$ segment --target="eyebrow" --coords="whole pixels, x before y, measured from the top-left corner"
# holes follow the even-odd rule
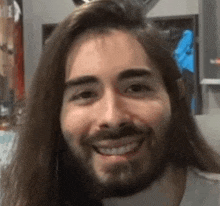
[[[86,84],[97,83],[99,82],[97,78],[93,76],[84,76],[74,79],[72,79],[66,82],[65,85],[65,90],[66,90],[73,87],[78,86],[84,85]]]
[[[119,75],[118,80],[120,81],[126,79],[137,77],[148,77],[152,76],[152,72],[146,69],[141,69],[142,68],[138,69],[129,69],[125,71],[124,71]]]
[[[65,90],[69,90],[68,89],[73,87],[85,85],[87,84],[98,83],[99,81],[96,77],[92,76],[84,76],[74,79],[72,79],[66,82],[65,85]],[[148,77],[152,75],[152,74],[149,70],[143,69],[129,69],[119,74],[118,81],[119,81],[131,78],[137,77],[141,77],[145,76]]]

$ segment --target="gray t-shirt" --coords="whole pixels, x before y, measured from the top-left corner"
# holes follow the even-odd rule
[[[185,192],[181,202],[180,206],[220,206],[220,174],[206,173],[200,171],[196,169],[189,168],[187,172],[187,179]],[[122,198],[113,198],[107,199],[103,201],[104,206],[151,206],[155,205],[155,197],[157,201],[156,205],[160,206],[164,205],[162,198],[160,202],[161,194],[155,191],[150,195],[154,198],[148,198],[146,193],[142,192],[130,198],[120,199]]]
[[[220,174],[208,173],[202,172],[198,170],[194,169],[190,169],[192,170],[188,170],[188,174],[185,193],[181,202],[180,206],[219,206],[220,204]]]

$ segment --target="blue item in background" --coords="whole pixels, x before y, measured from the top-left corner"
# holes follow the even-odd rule
[[[194,46],[194,35],[193,31],[189,30],[185,30],[179,42],[178,43],[173,55],[174,59],[175,59],[178,66],[183,76],[183,80],[184,78],[186,81],[186,85],[188,88],[188,90],[191,102],[191,109],[194,110],[195,110],[196,105],[195,104],[195,100],[193,96],[194,92],[194,81],[195,65],[194,61],[195,61],[194,49],[193,44]]]
[[[195,72],[194,65],[194,50],[193,46],[194,40],[194,36],[193,31],[189,30],[185,30],[183,33],[182,37],[177,46],[177,47],[174,52],[174,58],[176,61],[181,72],[186,69],[193,73]]]

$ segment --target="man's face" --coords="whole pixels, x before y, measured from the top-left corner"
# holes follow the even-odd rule
[[[151,182],[156,174],[162,172],[161,166],[164,165],[168,144],[167,133],[171,120],[171,106],[169,97],[158,69],[154,68],[140,43],[129,33],[114,30],[111,33],[103,35],[82,35],[73,46],[67,58],[66,75],[66,82],[67,86],[64,94],[60,120],[63,136],[73,155],[83,166],[94,181],[103,186],[107,190],[112,191],[110,197],[117,190],[117,195],[120,195],[119,188],[124,192],[127,187],[131,191],[143,182]]]

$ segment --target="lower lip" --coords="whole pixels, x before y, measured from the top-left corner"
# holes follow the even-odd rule
[[[142,149],[146,140],[144,140],[144,141],[138,150],[134,152],[130,152],[124,155],[104,155],[97,153],[96,153],[99,157],[100,158],[105,161],[111,163],[115,163],[120,162],[127,161],[131,159],[133,159],[139,157],[142,152]]]

